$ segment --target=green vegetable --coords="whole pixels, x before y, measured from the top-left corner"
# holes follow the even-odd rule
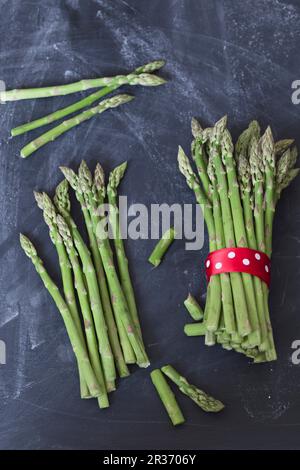
[[[96,115],[100,114],[108,109],[114,108],[130,101],[135,98],[133,96],[122,94],[124,95],[117,95],[111,98],[104,100],[98,105],[83,112],[55,127],[50,130],[37,138],[31,142],[21,149],[20,157],[25,158],[29,156],[37,150],[48,143],[54,140],[64,133],[85,121],[90,119]]]
[[[203,319],[203,313],[202,309],[194,297],[189,293],[187,298],[184,302],[184,304],[187,310],[191,316],[194,320],[198,321]]]
[[[167,365],[162,368],[163,373],[177,385],[182,393],[186,395],[190,398],[203,410],[207,412],[217,412],[221,411],[224,407],[223,403],[208,395],[204,392],[195,386],[188,383],[185,377],[181,376],[171,365]]]
[[[196,323],[186,324],[184,327],[184,333],[188,336],[201,336],[206,334],[206,327],[205,322],[200,322],[202,323]]]
[[[176,235],[175,229],[171,227],[171,228],[166,231],[163,235],[162,237],[156,245],[149,258],[148,261],[156,267],[161,263],[161,261],[172,242],[173,242]]]
[[[69,309],[65,301],[61,295],[57,286],[50,277],[45,268],[42,261],[39,257],[35,248],[31,241],[24,235],[20,233],[20,244],[25,253],[31,260],[37,272],[41,278],[45,287],[48,291],[53,299],[63,319],[75,355],[82,370],[91,395],[94,397],[100,397],[105,392],[101,387],[92,367],[84,344],[82,341]]]
[[[172,391],[164,377],[162,372],[158,369],[152,371],[150,375],[153,384],[174,426],[179,425],[184,423],[185,421],[184,417]]]
[[[69,106],[58,110],[41,118],[28,123],[24,124],[12,129],[11,134],[12,136],[16,136],[45,125],[47,125],[66,116],[82,109],[92,104],[121,86],[117,77],[114,84],[114,79],[109,85],[90,95],[85,98],[80,100]],[[163,67],[165,63],[164,61],[154,61],[138,68],[131,74],[127,75],[128,84],[137,85],[139,84],[137,80],[132,79],[133,74],[141,74],[150,73]],[[153,81],[154,85],[157,85],[157,77],[155,77]],[[151,86],[151,79],[149,78],[147,84]],[[145,85],[145,76],[143,82]]]
[[[111,86],[121,86],[125,84],[134,85],[153,86],[157,86],[165,83],[165,80],[160,77],[146,73],[139,74],[137,72],[127,75],[118,75],[114,77],[106,77],[94,79],[89,79],[83,80],[69,84],[57,86],[52,86],[39,88],[21,89],[17,89],[0,92],[0,99],[2,102],[23,100],[28,99],[44,98],[56,96],[66,95],[90,89]],[[159,66],[160,61],[156,62]]]

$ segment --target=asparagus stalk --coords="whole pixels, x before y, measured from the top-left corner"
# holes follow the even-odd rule
[[[69,309],[58,288],[50,277],[45,268],[42,261],[39,257],[35,248],[31,241],[24,235],[20,233],[20,244],[25,253],[31,260],[37,272],[41,278],[45,287],[53,299],[62,317],[77,360],[81,365],[87,385],[92,396],[97,397],[101,396],[103,392],[89,360],[85,346],[81,340],[81,339]]]
[[[264,212],[263,208],[264,204],[264,170],[261,155],[261,140],[260,142],[254,137],[252,137],[250,145],[249,158],[250,169],[253,187],[254,199],[254,216],[256,236],[258,248],[265,253],[266,248],[265,237]],[[276,360],[277,356],[273,336],[272,328],[270,320],[268,304],[268,287],[264,282],[262,285],[263,290],[265,314],[268,336],[269,345],[266,349],[266,358],[271,361]]]
[[[197,321],[202,320],[204,315],[201,307],[198,303],[196,299],[189,293],[187,298],[184,302],[184,305],[189,313],[193,319]]]
[[[119,75],[112,77],[107,77],[83,80],[69,84],[58,86],[52,86],[39,88],[17,89],[0,92],[0,101],[2,102],[23,100],[26,99],[45,98],[49,97],[66,95],[90,89],[111,86],[121,86],[125,84],[149,86],[157,86],[165,83],[165,80],[160,77],[151,74],[143,73],[139,75],[136,73],[132,73],[128,75]]]
[[[217,249],[225,248],[225,239],[222,221],[222,216],[215,173],[213,166],[213,161],[210,157],[207,169],[208,176],[211,182],[210,186],[210,190],[213,207],[213,215],[215,223],[216,239],[216,243]],[[230,277],[228,273],[222,273],[220,276],[222,295],[222,308],[224,323],[229,334],[235,333],[237,330],[235,319],[233,304],[233,300],[231,288]],[[208,318],[206,324],[208,330],[216,331],[218,327],[219,319]]]
[[[275,155],[275,147],[273,138],[272,133],[269,126],[262,137],[261,142],[261,151],[264,168],[265,176],[265,236],[266,252],[270,257],[272,249],[272,233],[273,221],[275,210],[275,192],[274,183],[276,174]]]
[[[70,184],[77,193],[82,194],[89,205],[89,210],[91,214],[93,226],[102,260],[110,291],[113,296],[113,303],[114,309],[120,317],[124,326],[137,359],[137,362],[140,367],[146,367],[149,365],[149,361],[139,336],[133,324],[123,291],[115,268],[112,253],[108,241],[97,229],[100,224],[100,219],[94,199],[92,188],[82,178],[79,183],[79,178],[75,175],[73,171],[65,167],[61,167],[61,170]]]
[[[202,409],[207,412],[218,412],[225,408],[224,407],[223,403],[208,395],[197,387],[193,385],[189,384],[185,377],[182,376],[170,365],[162,367],[163,373],[175,383],[179,388],[182,393],[186,395],[190,398]]]
[[[56,225],[56,212],[49,197],[45,193],[33,192],[38,206],[43,212],[44,219],[49,229],[50,238],[55,246],[58,256],[62,279],[64,295],[69,309],[79,334],[82,342],[85,342],[81,326],[79,313],[77,307],[73,281],[71,268],[68,256]],[[81,369],[80,363],[78,363],[79,369],[80,386],[82,398],[87,398],[90,396],[88,388],[84,378],[84,375]]]
[[[201,336],[206,334],[206,327],[205,322],[201,322],[203,323],[196,323],[186,324],[184,327],[184,333],[188,336]]]
[[[21,149],[20,157],[26,158],[43,146],[59,137],[61,135],[69,130],[85,121],[90,119],[96,115],[100,114],[108,109],[113,108],[131,101],[135,97],[128,95],[124,94],[122,95],[117,95],[111,98],[102,101],[100,104],[85,111],[68,120],[67,120],[43,134],[36,139],[32,141]]]
[[[99,344],[99,350],[102,362],[105,378],[107,390],[110,391],[115,389],[114,383],[116,378],[116,374],[114,360],[108,335],[107,328],[100,296],[97,276],[92,261],[90,252],[83,240],[75,224],[70,216],[69,216],[67,220],[69,224],[77,251],[81,259],[89,293],[90,303],[97,335]]]
[[[105,391],[98,400],[100,408],[105,408],[109,406],[108,397],[106,391],[106,386],[101,364],[98,351],[98,345],[91,308],[89,302],[88,293],[85,286],[85,281],[78,257],[78,254],[75,248],[70,229],[69,228],[66,222],[61,215],[57,215],[57,225],[62,238],[68,253],[73,270],[75,279],[76,287],[83,317],[88,349],[89,354],[92,366],[100,383],[103,390]]]
[[[109,217],[111,228],[112,228],[115,250],[120,277],[121,284],[133,322],[142,340],[142,334],[133,287],[128,266],[128,260],[126,256],[125,249],[121,233],[118,204],[117,201],[117,189],[123,177],[127,167],[127,162],[124,163],[116,167],[110,174],[107,189],[108,200],[110,205],[110,213]]]
[[[129,375],[129,371],[126,365],[120,344],[117,330],[111,306],[109,294],[108,290],[101,258],[98,249],[96,239],[93,232],[91,219],[86,207],[82,202],[81,206],[85,222],[87,228],[90,246],[95,267],[99,283],[100,295],[102,302],[105,317],[108,329],[108,335],[118,371],[120,377],[125,377]],[[70,227],[73,227],[77,234],[77,239],[79,234],[78,230],[70,215],[70,201],[68,191],[68,184],[67,180],[64,180],[57,186],[54,201],[59,212],[65,219]],[[133,362],[135,362],[135,358],[133,355]]]
[[[197,177],[193,171],[188,159],[181,147],[179,147],[178,156],[178,161],[179,169],[185,178],[188,186],[194,191],[197,203],[201,206],[208,230],[210,251],[215,251],[217,248],[215,226],[211,204],[204,193],[200,185]],[[208,285],[207,298],[204,315],[204,321],[206,322],[209,316],[216,319],[214,323],[217,323],[220,317],[221,307],[221,286],[219,276],[212,276]],[[211,345],[213,341],[213,335],[209,335],[208,341]],[[211,295],[212,291],[214,295]]]
[[[17,136],[42,126],[47,125],[68,115],[91,105],[113,91],[119,88],[118,79],[115,84],[113,82],[109,85],[79,101],[67,107],[62,108],[37,120],[24,124],[12,129],[11,134],[13,136]],[[165,62],[161,60],[149,63],[137,68],[133,73],[134,74],[143,74],[150,73],[164,66]],[[127,75],[128,84],[138,85],[138,82],[132,80],[132,74]],[[157,85],[157,76],[154,79],[154,84]],[[148,76],[149,81],[148,86],[151,86],[151,81]],[[145,77],[143,78],[143,85],[145,81]]]
[[[229,196],[231,208],[233,216],[233,223],[237,247],[247,247],[247,237],[245,227],[243,209],[242,207],[235,165],[235,161],[233,158],[233,146],[230,134],[227,129],[225,129],[222,136],[221,145],[222,158],[226,169],[229,189]],[[260,327],[258,317],[254,287],[252,276],[246,273],[242,273],[242,277],[248,309],[250,323],[252,331],[249,335],[248,340],[249,345],[253,347],[259,345],[261,341]]]
[[[176,233],[173,227],[171,227],[164,233],[162,237],[156,245],[148,259],[149,262],[155,267],[156,267],[161,263],[162,259],[164,256],[169,247],[174,240],[176,235]]]
[[[179,425],[184,423],[185,421],[184,417],[173,393],[162,373],[159,369],[157,369],[152,371],[150,375],[153,384],[168,414],[171,421],[174,426]]]
[[[213,141],[215,144],[211,147],[210,158],[212,158],[218,184],[224,230],[224,234],[227,248],[235,246],[235,237],[232,217],[230,203],[228,199],[228,187],[226,175],[218,148],[216,143],[219,142],[219,136],[224,130],[226,122],[224,119],[215,124]],[[235,309],[238,331],[241,336],[247,336],[251,331],[251,326],[249,321],[247,304],[241,274],[233,272],[235,273],[230,273],[230,278],[232,287],[232,291]]]
[[[127,334],[126,330],[120,317],[115,310],[115,317],[117,326],[124,355],[125,361],[128,364],[132,364],[136,362],[136,358]],[[104,202],[106,194],[105,178],[104,171],[100,164],[98,163],[95,168],[94,174],[93,187],[95,201],[99,208],[101,207]],[[101,259],[100,251],[99,251],[96,237],[93,230],[93,235],[98,253]],[[113,304],[113,293],[112,298],[110,303]],[[108,289],[107,294],[109,299]],[[109,239],[107,242],[109,246]]]

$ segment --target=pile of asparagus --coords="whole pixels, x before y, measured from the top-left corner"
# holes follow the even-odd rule
[[[298,151],[289,138],[275,143],[269,126],[262,135],[257,121],[252,121],[240,136],[234,146],[229,132],[226,126],[227,120],[224,116],[212,128],[202,129],[197,119],[192,119],[192,132],[194,139],[192,143],[191,152],[197,171],[195,172],[182,148],[179,148],[178,157],[179,169],[184,176],[189,187],[194,191],[197,201],[202,208],[209,235],[209,248],[211,252],[219,249],[233,247],[246,247],[266,253],[270,258],[272,249],[272,232],[275,209],[282,192],[298,174],[299,169],[295,167]],[[185,333],[191,336],[205,335],[205,344],[209,346],[220,343],[223,348],[240,352],[253,359],[255,363],[276,360],[276,353],[268,305],[268,285],[255,276],[245,273],[232,272],[212,276],[208,285],[207,298],[202,322],[185,326]],[[198,320],[203,316],[191,296],[184,304],[192,306]]]
[[[121,75],[91,79],[86,79],[70,84],[28,89],[18,89],[0,92],[0,103],[30,99],[45,98],[70,94],[83,91],[94,88],[100,88],[100,90],[93,93],[69,106],[60,109],[52,113],[28,123],[20,125],[11,130],[11,136],[17,136],[23,134],[32,130],[52,123],[91,105],[105,96],[111,93],[123,85],[127,85],[134,86],[138,85],[147,86],[158,86],[165,83],[165,80],[151,73],[163,67],[165,63],[163,60],[157,60],[146,64],[137,68],[131,73],[127,75]],[[41,147],[54,140],[69,130],[83,122],[109,109],[131,101],[135,97],[125,94],[120,94],[104,100],[92,107],[64,121],[30,142],[21,149],[20,155],[23,159],[29,156]]]
[[[102,166],[97,164],[93,176],[84,160],[82,161],[77,175],[72,169],[65,167],[60,168],[66,178],[57,186],[53,200],[45,193],[35,192],[35,198],[38,206],[43,212],[44,219],[49,229],[49,234],[57,252],[62,279],[63,295],[48,274],[33,244],[28,238],[21,234],[20,239],[21,245],[26,254],[32,261],[45,286],[59,309],[67,330],[78,364],[81,394],[82,398],[97,397],[101,409],[109,406],[108,393],[116,389],[117,374],[122,378],[129,375],[128,364],[137,364],[141,367],[148,367],[149,361],[144,346],[134,293],[123,242],[121,238],[117,191],[126,169],[126,162],[117,167],[111,173],[106,187]],[[68,189],[71,185],[81,208],[88,236],[89,246],[84,241],[72,216]],[[107,196],[109,204],[109,222],[113,235],[112,240],[108,237],[107,224],[103,223],[105,216],[102,209]],[[115,251],[116,265],[114,259]]]

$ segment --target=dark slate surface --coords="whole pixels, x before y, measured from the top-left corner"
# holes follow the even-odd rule
[[[145,262],[153,241],[131,241],[128,248],[146,340],[153,367],[171,362],[199,385],[223,399],[228,406],[221,416],[208,416],[183,397],[178,397],[188,423],[179,429],[172,428],[150,383],[148,370],[134,370],[129,378],[120,383],[109,410],[99,412],[95,401],[80,401],[74,361],[61,319],[31,265],[19,248],[18,231],[29,232],[37,243],[51,273],[58,279],[56,258],[40,213],[33,201],[32,189],[53,190],[60,179],[58,165],[65,164],[76,166],[82,157],[92,163],[101,160],[106,170],[127,158],[129,167],[123,190],[132,202],[154,203],[193,202],[193,197],[177,170],[176,155],[179,142],[188,151],[190,143],[190,118],[195,114],[207,125],[228,112],[231,131],[236,135],[252,118],[258,118],[264,126],[270,123],[277,138],[292,136],[298,139],[299,107],[291,103],[291,82],[299,78],[300,1],[258,0],[231,1],[179,0],[97,0],[1,1],[0,34],[0,78],[6,82],[8,88],[71,82],[77,79],[127,71],[154,58],[166,58],[168,63],[162,74],[171,79],[168,85],[157,89],[134,88],[135,102],[86,123],[43,149],[26,161],[18,159],[18,152],[29,136],[9,140],[9,131],[15,125],[40,116],[74,100],[70,97],[3,105],[0,109],[1,166],[0,181],[1,247],[0,338],[7,342],[7,364],[0,366],[0,448],[5,449],[120,449],[290,448],[299,448],[300,416],[300,367],[291,363],[291,343],[300,336],[299,261],[300,195],[299,184],[295,183],[281,201],[276,217],[271,307],[279,358],[275,364],[253,366],[239,355],[204,346],[202,340],[184,338],[182,328],[188,318],[181,303],[189,290],[203,298],[206,289],[202,263],[207,251],[207,243],[201,252],[184,252],[183,242],[173,245],[165,262],[155,271]]]

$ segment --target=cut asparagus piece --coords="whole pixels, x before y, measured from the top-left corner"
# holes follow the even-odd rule
[[[185,421],[184,417],[172,391],[164,377],[162,372],[158,369],[152,371],[150,375],[153,384],[168,414],[171,421],[174,426],[179,425],[184,423]]]
[[[150,256],[148,260],[154,267],[157,267],[161,262],[163,257],[165,256],[166,252],[171,244],[174,240],[176,235],[176,233],[173,227],[172,227],[166,231],[163,235],[162,237],[156,245]]]
[[[216,399],[208,395],[204,392],[195,386],[188,383],[185,377],[182,376],[170,365],[162,367],[163,373],[175,383],[179,388],[182,393],[186,395],[190,398],[203,410],[207,412],[217,412],[221,411],[224,407],[223,403]]]
[[[203,311],[196,299],[189,293],[187,298],[184,302],[184,304],[191,317],[195,320],[198,321],[203,319]]]
[[[203,323],[196,323],[186,324],[184,327],[184,333],[188,336],[204,336],[206,333],[206,327],[205,322],[201,322]]]

